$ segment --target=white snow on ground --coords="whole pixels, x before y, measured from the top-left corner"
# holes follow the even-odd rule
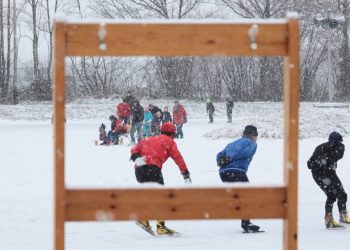
[[[51,124],[52,104],[42,104],[28,103],[14,106],[0,106],[1,169],[0,178],[0,249],[9,250],[46,250],[53,249],[53,163],[52,128]],[[218,175],[215,159],[217,152],[231,141],[239,137],[244,126],[248,124],[256,124],[260,133],[257,152],[248,171],[251,185],[281,185],[283,181],[283,140],[283,103],[236,103],[234,110],[234,123],[227,125],[225,117],[225,108],[223,103],[215,103],[217,111],[214,124],[209,124],[205,111],[205,103],[183,101],[189,113],[189,121],[184,127],[185,138],[176,141],[189,167],[194,186],[223,186]],[[134,225],[134,221],[94,223],[66,223],[66,250],[163,249],[188,249],[209,250],[214,249],[277,250],[282,249],[282,220],[251,220],[267,231],[263,234],[242,234],[239,220],[208,220],[168,221],[167,225],[182,233],[182,237],[170,238],[153,238]],[[103,100],[101,101],[84,101],[67,104],[66,145],[66,184],[71,187],[137,187],[132,164],[129,160],[130,147],[126,146],[99,147],[93,146],[93,140],[97,138],[99,125],[102,121],[109,125],[108,116],[113,113],[118,100]],[[306,162],[317,145],[325,141],[331,131],[336,130],[344,135],[344,143],[347,148],[350,142],[348,137],[350,112],[348,108],[319,108],[316,103],[301,103],[300,108],[299,198],[299,250],[345,250],[349,249],[347,242],[350,234],[350,225],[344,231],[327,231],[323,224],[325,196],[313,181],[310,171],[306,168]],[[163,175],[167,186],[184,186],[182,176],[173,161],[169,160],[164,166]],[[338,164],[338,172],[346,191],[350,193],[350,156],[347,149],[344,158]],[[152,103],[162,108],[166,105],[172,108],[172,101],[142,100],[142,104]],[[334,215],[338,220],[338,215],[336,205]]]

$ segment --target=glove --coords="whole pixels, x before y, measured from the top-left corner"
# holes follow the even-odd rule
[[[131,155],[130,160],[132,160],[134,163],[136,159],[142,156],[137,153],[135,153]]]
[[[190,174],[188,170],[186,171],[182,173],[181,173],[184,179],[185,184],[193,183],[192,182],[190,176]]]
[[[217,165],[220,167],[227,165],[229,162],[230,164],[230,159],[228,157],[222,156],[224,157],[219,158],[217,162]]]
[[[139,166],[143,166],[146,165],[145,158],[146,157],[140,157],[135,160],[135,165],[139,167]]]

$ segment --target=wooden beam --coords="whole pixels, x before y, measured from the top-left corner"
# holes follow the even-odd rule
[[[64,132],[65,92],[65,38],[64,31],[65,33],[65,27],[63,23],[56,22],[54,26],[54,80],[55,84],[54,93],[54,111],[53,118],[54,150],[53,154],[54,158],[54,190],[55,194],[54,205],[55,214],[54,229],[54,240],[55,250],[64,250],[64,243],[65,245],[64,237],[65,229],[64,231],[65,213],[65,193],[64,174],[65,176],[64,167],[64,148],[65,144],[64,139]]]
[[[284,151],[284,181],[287,186],[287,215],[284,221],[284,239],[283,244],[284,250],[296,250],[297,248],[298,237],[297,233],[298,209],[298,164],[299,118],[299,86],[300,66],[299,49],[300,45],[299,30],[299,19],[295,18],[288,18],[288,25],[289,40],[288,47],[288,55],[285,59],[284,65],[285,69],[285,85],[284,89],[285,105],[285,128]]]
[[[257,188],[219,188],[163,189],[81,189],[73,190],[71,189],[66,191],[66,221],[124,220],[149,219],[214,219],[267,218],[285,218],[286,214],[286,187],[275,187],[271,188],[261,187]]]
[[[82,24],[66,23],[67,39],[67,55],[70,56],[234,56],[252,56],[261,55],[270,56],[287,55],[287,27],[286,23],[261,23],[257,24],[257,33],[255,38],[257,45],[257,50],[251,48],[251,40],[249,34],[250,30],[254,24],[249,23],[229,24],[215,24],[169,23],[147,24],[137,23],[105,24],[105,29],[99,24]],[[105,36],[98,36],[102,28],[105,32]],[[105,41],[105,50],[101,49],[101,41]],[[104,34],[103,30],[100,34]]]

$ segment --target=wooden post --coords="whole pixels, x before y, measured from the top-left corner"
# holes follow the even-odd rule
[[[113,220],[129,220],[154,218],[175,219],[204,219],[279,218],[284,219],[284,250],[297,250],[297,224],[298,158],[299,60],[299,19],[289,17],[288,21],[284,20],[270,22],[265,20],[258,23],[191,23],[150,23],[146,25],[142,23],[108,23],[110,24],[55,22],[54,74],[55,78],[54,107],[54,125],[55,211],[54,236],[55,250],[65,250],[65,221],[94,221],[102,219]],[[66,189],[65,184],[64,158],[65,148],[64,134],[65,130],[65,56],[213,56],[215,55],[235,56],[285,56],[284,97],[285,101],[284,170],[284,187],[230,188],[218,188],[146,189],[142,188],[134,189]],[[100,33],[108,34],[101,38]]]
[[[300,44],[299,33],[299,19],[290,17],[288,20],[288,54],[285,58],[284,62],[285,72],[284,78],[285,118],[284,151],[284,180],[287,187],[287,215],[284,221],[284,238],[283,242],[284,246],[283,250],[296,250],[298,240],[297,229],[298,213],[297,215],[298,205],[298,142],[299,136],[298,132],[299,126],[299,69],[300,65],[299,58],[299,48]]]
[[[65,173],[64,169],[65,149],[64,133],[65,125],[64,119],[65,115],[65,45],[65,24],[60,22],[56,22],[54,28],[55,39],[54,54],[54,78],[55,82],[54,91],[54,114],[53,118],[54,134],[54,180],[55,186],[54,191],[55,195],[54,206],[55,211],[54,230],[54,238],[55,250],[64,250],[65,239],[64,235],[65,231],[64,229],[65,221],[65,183],[64,179]]]

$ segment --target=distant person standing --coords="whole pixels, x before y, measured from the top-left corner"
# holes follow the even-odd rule
[[[162,111],[159,107],[152,104],[149,104],[149,110],[152,114],[153,116],[156,115],[157,112],[160,112],[162,115]]]
[[[137,142],[141,141],[143,137],[143,128],[144,112],[144,108],[140,105],[139,101],[134,101],[134,103],[132,107],[132,113],[133,113],[132,117],[132,121],[131,123],[132,127],[130,133],[131,138],[131,142],[132,144],[136,144],[136,140],[137,137]],[[135,137],[135,132],[136,134],[136,138]]]
[[[213,123],[213,117],[215,110],[215,108],[211,100],[208,97],[206,105],[206,110],[209,116],[209,123]]]
[[[184,123],[188,122],[187,121],[187,113],[183,105],[180,104],[178,100],[176,100],[174,101],[173,114],[173,122],[176,126],[177,131],[176,136],[176,138],[182,138],[184,137],[182,128]]]
[[[326,142],[317,146],[307,164],[312,173],[313,178],[316,183],[326,195],[327,199],[325,205],[325,225],[327,229],[332,228],[339,228],[344,227],[337,223],[333,218],[333,204],[337,201],[338,208],[340,216],[339,221],[342,223],[350,224],[350,218],[346,209],[347,195],[341,182],[336,172],[337,164],[338,160],[342,159],[345,151],[345,146],[342,142],[343,140],[341,135],[334,131],[329,135],[328,142]]]
[[[258,132],[256,127],[252,125],[247,125],[244,130],[242,137],[228,144],[222,151],[217,154],[217,164],[220,168],[219,169],[219,174],[222,182],[249,182],[249,180],[246,173],[247,173],[250,163],[252,159],[255,154],[257,147],[256,141],[258,136]],[[250,219],[242,219],[241,224],[242,229],[246,232],[249,233],[259,232],[260,227],[252,223],[251,223]]]
[[[234,104],[233,98],[231,97],[227,97],[226,100],[226,106],[227,120],[228,118],[227,123],[232,123],[232,115]]]
[[[132,114],[131,106],[126,102],[125,103],[125,99],[123,99],[123,102],[119,103],[117,106],[116,115],[117,113],[118,118],[122,120],[124,123],[125,124],[130,124],[130,118]]]
[[[163,110],[162,119],[163,124],[165,122],[172,122],[172,118],[170,112],[169,113],[168,108],[166,105]]]

